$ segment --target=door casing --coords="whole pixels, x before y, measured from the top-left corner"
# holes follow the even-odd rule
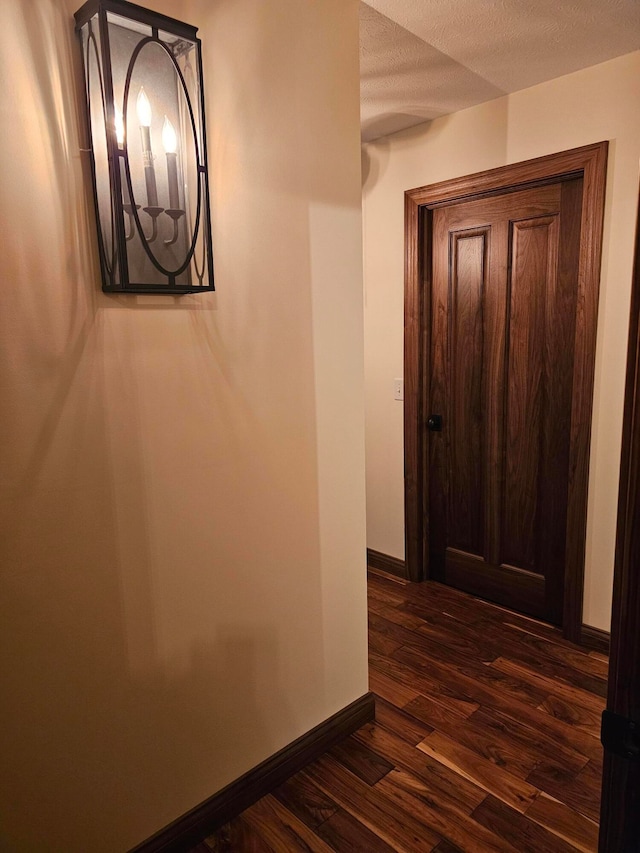
[[[574,642],[581,642],[589,457],[597,320],[608,143],[606,141],[407,191],[405,195],[405,296],[404,351],[405,401],[404,409],[406,570],[411,582],[429,579],[428,448],[427,416],[430,340],[430,319],[432,212],[436,207],[453,202],[466,201],[579,177],[583,178],[579,272],[574,359],[574,382],[572,391],[563,627],[564,636]]]
[[[640,408],[640,203],[639,199],[632,287],[622,441],[611,633],[611,645],[607,705],[608,711],[634,722],[637,727],[640,723]],[[631,853],[640,849],[640,760],[613,752],[606,747],[604,755],[599,846],[600,853]]]

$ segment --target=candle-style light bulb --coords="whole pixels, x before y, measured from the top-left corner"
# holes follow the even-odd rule
[[[175,130],[171,122],[165,114],[162,132],[162,142],[166,153],[177,153],[177,138]]]
[[[158,201],[154,163],[154,159],[151,144],[151,125],[152,117],[151,106],[143,87],[141,87],[137,98],[137,114],[140,127],[145,180],[147,192],[148,207],[155,208],[158,206]]]
[[[114,104],[114,121],[117,141],[119,146],[122,147],[124,143],[124,125],[123,116],[122,112],[117,104]]]
[[[165,114],[162,132],[162,141],[166,156],[168,185],[170,201],[169,202],[169,210],[179,210],[179,190],[177,164],[177,138],[175,130],[171,122]]]
[[[151,105],[143,87],[141,87],[137,99],[137,114],[140,126],[143,127],[151,127],[152,116]]]
[[[114,102],[114,123],[118,147],[122,149],[124,145],[124,125],[123,114],[117,103]],[[121,180],[123,201],[126,210],[130,203],[130,196],[124,170],[124,164],[118,166],[121,170]],[[118,161],[120,164],[120,157]]]

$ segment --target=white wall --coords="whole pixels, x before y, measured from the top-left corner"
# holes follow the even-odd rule
[[[399,558],[404,557],[402,403],[393,400],[393,378],[403,376],[403,193],[408,189],[603,140],[610,140],[597,349],[587,534],[584,622],[603,629],[609,629],[629,302],[638,189],[640,145],[640,51],[381,139],[364,147],[365,338],[367,492],[367,546]]]
[[[179,0],[149,0],[154,8],[198,26],[204,47],[217,294],[178,298],[103,295],[100,291],[93,220],[85,187],[89,174],[80,129],[81,73],[71,14],[80,0],[8,0],[0,5],[0,119],[2,123],[0,377],[3,432],[0,444],[0,681],[2,685],[0,848],[13,851],[119,851],[139,842],[367,691],[366,643],[361,212],[358,110],[358,25],[356,0]]]

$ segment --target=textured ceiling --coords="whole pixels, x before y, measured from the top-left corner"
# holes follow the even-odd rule
[[[369,0],[360,4],[361,80],[361,117],[363,141],[371,140],[460,109],[593,65],[640,48],[640,0],[456,0]]]

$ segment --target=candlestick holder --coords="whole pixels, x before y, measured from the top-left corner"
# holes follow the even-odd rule
[[[103,290],[110,292],[155,293],[195,293],[214,290],[209,183],[207,161],[201,47],[196,28],[122,0],[88,0],[75,16],[83,53],[89,141]]]
[[[185,210],[179,209],[170,209],[172,208],[164,210],[165,214],[171,218],[173,223],[173,235],[171,239],[164,241],[165,246],[170,246],[176,243],[178,239],[179,230],[178,227],[178,223],[181,217],[185,216]]]
[[[144,238],[148,244],[152,243],[157,239],[158,233],[158,218],[164,210],[162,207],[154,206],[148,206],[143,208],[143,211],[148,214],[152,221],[152,232],[150,238],[143,233]]]
[[[123,203],[123,210],[127,213],[128,221],[127,226],[128,224],[127,230],[125,236],[126,241],[130,241],[134,237],[135,231],[135,224],[133,214],[133,210],[134,206],[128,203]],[[135,209],[138,210],[140,209],[140,205],[135,205]]]

